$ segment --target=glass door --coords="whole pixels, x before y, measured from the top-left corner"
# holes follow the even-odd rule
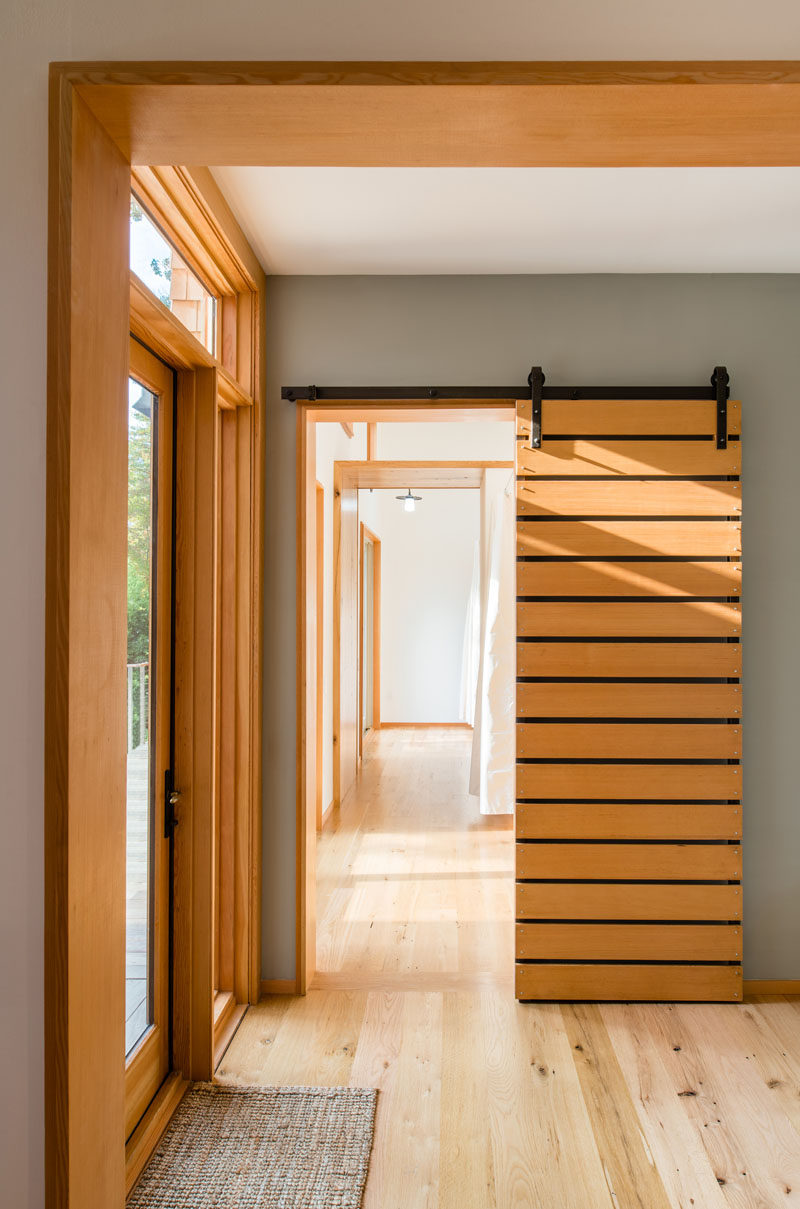
[[[171,649],[172,607],[172,504],[173,372],[135,340],[131,338],[128,403],[127,782],[126,879],[126,1010],[125,1029],[126,1091],[126,1139],[135,1128],[170,1069],[169,1032],[170,842],[165,824],[165,795],[170,764],[172,701]]]

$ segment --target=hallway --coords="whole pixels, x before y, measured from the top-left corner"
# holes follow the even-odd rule
[[[513,840],[507,819],[481,819],[465,791],[470,740],[466,730],[384,730],[368,743],[358,786],[329,820],[319,843],[319,972],[307,997],[271,996],[249,1010],[216,1075],[221,1081],[248,1084],[377,1086],[381,1092],[364,1209],[735,1209],[800,1204],[800,1003],[779,996],[742,1005],[517,1004],[513,998]]]
[[[510,816],[480,816],[476,799],[467,793],[472,732],[467,727],[381,730],[365,743],[362,771],[355,788],[327,821],[318,848],[318,931],[316,988],[355,990],[472,990],[491,986],[511,990],[513,958],[513,833]]]

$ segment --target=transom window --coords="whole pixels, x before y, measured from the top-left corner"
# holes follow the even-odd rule
[[[147,287],[203,345],[211,354],[215,354],[217,301],[168,240],[147,212],[137,197],[132,192],[130,200],[130,269]]]

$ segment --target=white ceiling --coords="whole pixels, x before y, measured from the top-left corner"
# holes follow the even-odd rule
[[[213,172],[267,272],[278,274],[455,274],[800,272],[800,168],[629,168],[625,169],[557,168],[352,168],[224,167]]]

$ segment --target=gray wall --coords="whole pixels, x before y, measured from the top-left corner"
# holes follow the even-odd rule
[[[294,976],[295,651],[294,408],[278,398],[281,384],[522,383],[532,363],[543,364],[549,383],[705,383],[715,364],[727,364],[744,410],[744,597],[745,975],[750,978],[800,978],[800,810],[797,805],[800,656],[796,634],[800,588],[797,529],[800,512],[800,408],[798,404],[800,280],[797,276],[610,276],[438,278],[271,278],[268,287],[268,383],[265,626],[264,978]]]

